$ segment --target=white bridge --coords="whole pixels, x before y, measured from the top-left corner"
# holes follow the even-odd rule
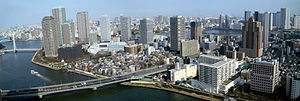
[[[13,40],[12,38],[13,44],[13,49],[4,50],[0,50],[1,53],[10,53],[23,52],[34,52],[40,50],[39,48],[27,48],[17,49],[15,39],[15,35],[13,35]]]
[[[41,49],[35,48],[25,48],[23,49],[14,49],[4,50],[0,51],[6,53],[10,53],[23,52],[34,52],[39,50]]]

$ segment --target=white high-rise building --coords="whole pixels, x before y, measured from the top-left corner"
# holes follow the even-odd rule
[[[110,23],[108,15],[104,14],[103,14],[100,19],[100,24],[101,38],[101,42],[110,41],[111,41],[111,32]]]
[[[131,17],[126,17],[121,15],[120,18],[121,26],[120,30],[121,28],[121,40],[124,41],[129,41],[130,40],[132,35],[131,32]]]
[[[269,25],[269,30],[272,31],[273,29],[273,25],[274,21],[273,23],[274,16],[273,13],[267,12],[269,15],[269,23],[268,27]]]
[[[281,23],[281,28],[284,29],[290,29],[290,8],[281,8],[281,21],[280,25]]]
[[[291,100],[296,100],[297,98],[300,99],[299,96],[300,98],[300,73],[298,72],[294,72],[296,73],[291,73],[287,74],[286,79],[286,96],[290,97]]]
[[[59,42],[60,38],[56,36],[60,35],[60,32],[58,31],[58,27],[57,27],[55,18],[51,16],[45,16],[42,21],[42,27],[43,35],[44,45],[43,45],[46,58],[47,57],[57,57],[58,55],[58,50]]]
[[[151,43],[153,42],[153,21],[148,18],[141,20],[140,21],[140,27],[141,37],[140,42],[144,44]]]
[[[61,7],[52,9],[52,18],[53,16],[56,20],[56,26],[58,27],[57,29],[59,30],[56,30],[60,33],[56,36],[59,38],[58,43],[60,45],[64,44],[63,31],[62,26],[63,24],[66,20],[66,15],[65,8],[59,8]]]
[[[89,19],[88,12],[78,12],[77,15],[77,24],[78,28],[77,26],[78,32],[79,42],[84,43],[90,42],[88,41],[89,27]]]
[[[193,84],[192,82],[192,85],[197,85],[197,89],[198,88],[202,89],[208,92],[215,93],[221,93],[220,89],[220,85],[222,85],[222,83],[230,78],[235,75],[235,71],[234,73],[235,68],[237,68],[237,62],[233,59],[229,59],[226,57],[218,57],[206,55],[200,55],[198,62],[199,62],[198,67],[199,84]]]
[[[300,29],[300,16],[298,15],[294,15],[294,29]]]

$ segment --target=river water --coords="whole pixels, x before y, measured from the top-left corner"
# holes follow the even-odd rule
[[[77,81],[88,80],[92,78],[73,73],[53,70],[33,64],[31,61],[34,52],[29,52],[25,53],[7,53],[0,56],[0,89],[4,90],[21,89],[33,87],[43,86],[63,83],[67,83]],[[199,100],[194,98],[179,94],[159,90],[144,88],[123,86],[116,84],[112,85],[98,89],[97,91],[81,91],[69,93],[56,94],[54,95],[44,97],[42,100],[51,101],[112,101],[139,101],[143,100],[150,101],[169,101],[167,100],[176,101],[190,101]],[[16,41],[17,48],[39,48],[43,45],[42,41],[28,41],[24,42],[20,41]],[[30,70],[34,70],[38,72],[42,75],[40,77],[31,75]],[[12,49],[12,42],[6,42],[2,43],[10,49]]]

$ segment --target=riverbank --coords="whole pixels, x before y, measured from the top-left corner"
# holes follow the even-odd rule
[[[203,100],[216,101],[220,101],[224,100],[220,98],[215,98],[214,96],[210,96],[202,95],[196,92],[188,92],[184,90],[180,90],[175,88],[168,88],[161,86],[159,86],[156,82],[155,84],[151,83],[137,82],[124,82],[120,84],[123,85],[135,87],[139,87],[148,88],[154,89],[167,91],[180,94],[192,97]]]
[[[42,63],[35,61],[37,57],[40,53],[42,50],[37,50],[39,51],[35,52],[34,56],[33,56],[31,61],[33,61],[31,62],[40,66],[55,70],[64,70],[62,69],[57,67],[53,67],[52,65]],[[98,74],[98,76],[91,74],[83,72],[85,71],[78,70],[74,69],[76,70],[69,70],[69,69],[65,71],[70,72],[71,72],[75,73],[89,77],[97,79],[98,78],[104,78],[104,76],[99,76]]]
[[[36,59],[37,54],[42,50],[38,50],[38,52],[37,50],[32,58],[31,62],[40,66],[49,68],[50,69],[56,70],[60,70],[60,69],[47,64],[42,63],[35,61]]]

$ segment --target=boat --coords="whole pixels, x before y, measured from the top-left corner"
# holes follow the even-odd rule
[[[31,74],[33,75],[37,75],[39,73],[33,70],[31,70]]]

